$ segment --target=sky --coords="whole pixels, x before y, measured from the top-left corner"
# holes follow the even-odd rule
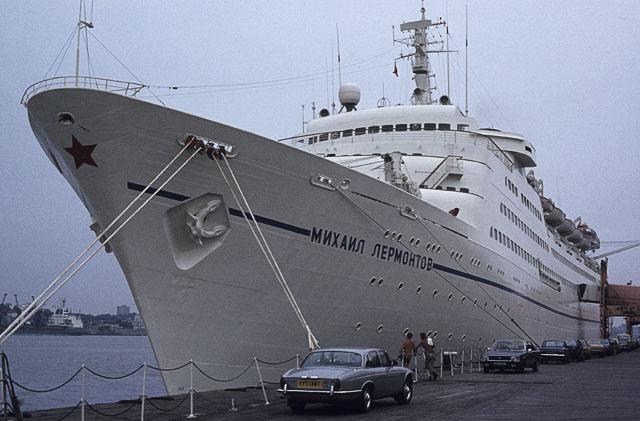
[[[392,75],[394,58],[408,49],[392,42],[401,22],[419,19],[419,0],[227,1],[192,1],[170,2],[93,0],[87,0],[87,17],[95,24],[88,39],[90,60],[95,76],[145,82],[168,106],[274,138],[288,137],[301,131],[303,119],[310,120],[312,101],[319,109],[336,100],[339,81],[357,83],[363,91],[359,109],[374,107],[383,93],[393,104],[407,103],[412,90],[409,63],[398,60],[399,77]],[[637,167],[640,151],[640,2],[632,0],[607,1],[471,0],[467,2],[439,0],[426,2],[429,17],[447,19],[450,27],[450,59],[451,99],[464,110],[464,61],[465,9],[468,5],[469,61],[468,81],[469,111],[484,126],[521,133],[536,146],[538,163],[535,174],[544,180],[545,191],[572,219],[581,216],[605,241],[640,240],[640,193]],[[0,1],[0,210],[1,267],[0,294],[17,295],[22,304],[39,294],[93,239],[88,212],[37,145],[20,99],[27,86],[46,77],[75,74],[75,40],[62,60],[56,61],[77,21],[79,1]],[[65,297],[72,310],[94,313],[114,312],[117,305],[126,304],[136,307],[114,256],[101,253],[50,301]],[[609,257],[610,282],[639,284],[640,248]],[[438,96],[447,92],[445,60],[433,60]],[[86,46],[82,45],[81,74],[87,74]],[[337,68],[337,31],[340,45],[341,78]],[[182,87],[172,91],[161,86]]]

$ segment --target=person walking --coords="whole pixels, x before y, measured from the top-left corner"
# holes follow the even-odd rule
[[[433,368],[434,362],[436,358],[435,355],[435,348],[434,344],[433,339],[429,337],[424,332],[420,334],[420,342],[416,348],[416,352],[419,348],[423,348],[424,352],[425,360],[425,365],[424,367],[427,372],[429,376],[427,381],[437,380],[438,375],[435,372]]]
[[[400,352],[400,357],[402,361],[402,366],[408,368],[412,358],[416,352],[416,348],[415,344],[413,340],[413,334],[409,331],[405,336],[405,338],[401,345]]]

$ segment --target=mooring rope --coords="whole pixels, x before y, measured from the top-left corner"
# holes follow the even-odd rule
[[[227,185],[252,233],[265,257],[283,291],[303,328],[307,334],[309,348],[314,349],[318,348],[319,344],[305,318],[292,292],[289,287],[279,266],[254,215],[238,181],[224,153],[220,154],[225,162],[228,170],[241,197],[247,210],[245,213],[244,207],[240,202],[232,186],[217,159],[214,160]],[[248,218],[247,213],[255,225],[255,230]],[[255,233],[258,232],[259,236]]]
[[[107,228],[97,235],[95,239],[53,280],[37,298],[25,308],[22,312],[0,335],[0,346],[31,317],[63,286],[111,240],[133,217],[147,205],[150,201],[169,181],[175,177],[194,156],[202,150],[198,146],[192,155],[170,175],[159,188],[154,191],[142,204],[103,241],[99,239],[105,235],[106,231],[114,226],[119,219],[125,214],[142,195],[148,191],[151,185],[161,177],[164,173],[186,149],[192,147],[191,142],[186,144],[174,158],[165,166],[145,189],[137,195],[117,217],[109,224]],[[97,242],[100,242],[100,247],[93,252],[68,275],[69,271],[90,251]],[[59,280],[66,276],[65,280]]]

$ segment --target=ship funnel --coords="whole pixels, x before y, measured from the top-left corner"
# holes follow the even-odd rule
[[[360,87],[353,83],[346,83],[340,87],[339,92],[339,98],[340,102],[347,112],[354,111],[361,98],[361,94]]]

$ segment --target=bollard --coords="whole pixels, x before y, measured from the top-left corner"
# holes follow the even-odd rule
[[[81,368],[81,421],[85,421],[85,365],[86,364],[82,363]]]
[[[259,377],[260,383],[265,401],[265,405],[269,405],[270,404],[268,400],[266,392],[264,386],[264,384],[260,369],[259,368],[258,362],[256,357],[254,357],[254,360]]]
[[[193,382],[193,361],[194,360],[190,359],[190,387],[189,391],[190,397],[190,412],[188,416],[186,417],[189,419],[196,418],[193,411],[193,397],[194,393]]]
[[[143,364],[143,376],[142,387],[141,402],[141,406],[140,421],[144,421],[145,400],[146,384],[147,363],[145,361]]]
[[[462,350],[461,367],[461,373],[459,374],[463,375],[464,373],[464,361],[465,351],[464,346]]]
[[[229,411],[231,412],[235,412],[239,410],[235,407],[235,399],[232,398],[231,401],[231,407]]]
[[[440,372],[440,376],[442,379],[443,373],[443,351],[441,348],[441,357]]]
[[[413,381],[415,384],[418,380],[418,360],[419,356],[420,355],[416,354],[414,360],[414,372],[415,372]]]

